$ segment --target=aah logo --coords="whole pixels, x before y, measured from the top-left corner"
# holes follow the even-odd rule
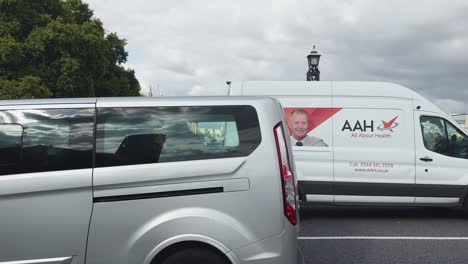
[[[369,121],[363,120],[362,123],[358,120],[356,122],[352,127],[348,120],[346,120],[345,123],[342,128],[342,131],[348,130],[353,132],[357,130],[361,131],[362,132],[374,132],[374,121],[372,120]],[[395,122],[398,117],[399,116],[397,116],[390,120],[390,121],[386,122],[382,120],[382,124],[377,127],[378,130],[382,131],[389,130],[393,133],[393,129],[400,125],[396,122]]]
[[[400,123],[395,122],[398,117],[399,116],[397,116],[390,120],[391,121],[386,122],[382,120],[382,125],[381,125],[376,128],[382,131],[386,130],[390,130],[392,133],[393,131],[392,129],[396,128],[399,124]]]
[[[357,130],[359,130],[363,132],[367,132],[367,128],[368,130],[369,128],[372,133],[374,130],[374,124],[373,120],[371,120],[369,125],[366,121],[367,120],[363,120],[363,125],[358,119],[352,128],[348,120],[346,120],[344,125],[342,129],[342,131],[347,130],[349,130],[353,132]]]

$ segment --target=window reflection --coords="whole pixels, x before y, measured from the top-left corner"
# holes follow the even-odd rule
[[[10,174],[75,169],[88,168],[92,168],[92,149],[94,113],[94,109],[45,109],[43,110],[16,110],[0,111],[0,123],[5,124],[10,124],[10,127],[16,124],[21,127],[21,141],[17,146],[17,154],[13,155],[6,146],[0,144],[0,175]],[[5,126],[0,126],[0,133],[7,135],[13,133]],[[9,159],[8,163],[2,162]]]
[[[421,119],[421,126],[423,134],[423,139],[425,147],[430,150],[444,155],[460,158],[468,158],[468,141],[466,135],[464,134],[454,126],[444,119],[436,117],[423,116]]]
[[[191,160],[242,156],[247,155],[257,147],[261,139],[255,108],[248,106],[207,106],[205,107],[162,107],[140,108],[104,108],[98,110],[97,151],[96,161],[97,167]]]
[[[449,155],[456,157],[463,158],[468,158],[468,141],[466,135],[465,135],[459,130],[455,127],[449,123],[447,121],[447,125],[448,143],[448,149]]]

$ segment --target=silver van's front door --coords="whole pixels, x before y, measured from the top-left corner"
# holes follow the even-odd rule
[[[20,106],[0,106],[0,259],[0,263],[15,263],[80,264],[84,263],[87,237],[92,205],[92,160],[94,104],[55,105],[51,107],[34,105]]]
[[[417,111],[415,114],[415,124],[419,124],[416,128],[416,180],[415,191],[416,203],[423,204],[436,204],[455,205],[459,203],[468,179],[468,138],[466,134],[445,118],[435,113],[429,112]]]

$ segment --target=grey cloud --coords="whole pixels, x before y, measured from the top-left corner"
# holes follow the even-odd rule
[[[158,83],[166,95],[207,94],[219,94],[226,89],[225,80],[304,80],[307,67],[305,58],[315,44],[322,55],[320,67],[323,80],[389,81],[406,86],[426,96],[448,112],[468,112],[468,105],[464,102],[468,94],[467,84],[468,44],[468,2],[460,0],[446,2],[434,1],[398,1],[378,2],[369,0],[327,1],[235,1],[197,1],[187,0],[175,3],[164,1],[115,1],[89,0],[90,6],[106,25],[128,40],[129,62],[146,91],[151,83],[154,89]],[[126,10],[120,15],[116,15],[117,10]]]

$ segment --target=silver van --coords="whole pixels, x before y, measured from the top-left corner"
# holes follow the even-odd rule
[[[295,171],[284,115],[281,106],[275,99],[256,97],[169,97],[165,98],[109,98],[22,100],[0,101],[0,264],[44,263],[51,264],[127,264],[131,263],[152,264],[188,264],[295,263],[297,255],[297,234],[298,224]]]

